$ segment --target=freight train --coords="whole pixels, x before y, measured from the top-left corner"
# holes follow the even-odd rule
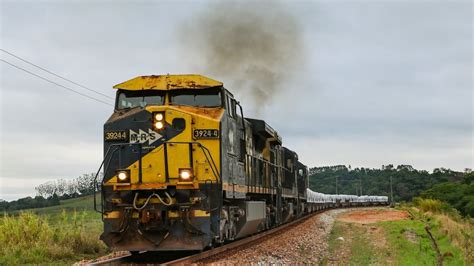
[[[386,197],[379,197],[339,195],[326,195],[308,190],[308,169],[299,159],[297,153],[283,146],[281,135],[263,120],[244,117],[243,108],[231,92],[224,88],[223,83],[200,75],[159,75],[155,76],[140,76],[114,86],[117,91],[114,111],[104,126],[104,156],[99,172],[103,173],[102,178],[96,178],[95,187],[101,191],[101,200],[94,200],[95,209],[102,214],[104,230],[100,238],[113,250],[144,251],[201,250],[260,232],[280,225],[322,208],[342,206],[386,204]]]

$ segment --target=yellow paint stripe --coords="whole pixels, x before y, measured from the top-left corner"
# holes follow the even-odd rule
[[[193,210],[193,216],[196,217],[209,217],[210,215],[210,213],[206,211],[202,210]]]
[[[168,217],[171,218],[178,218],[179,216],[179,212],[177,211],[168,211]]]
[[[113,211],[111,212],[105,213],[104,216],[105,219],[113,219],[120,218],[121,214],[121,212],[119,211]]]
[[[192,210],[191,216],[194,217],[210,217],[210,213],[204,210]],[[168,217],[171,218],[179,218],[180,216],[180,212],[178,211],[168,211]]]
[[[174,187],[174,184],[166,183],[143,183],[141,184],[104,184],[106,185],[113,186],[115,191],[134,190],[153,190],[158,189],[162,190],[167,189],[168,185],[173,185]],[[176,189],[199,189],[199,184],[200,183],[196,182],[195,183],[185,184],[176,184]]]

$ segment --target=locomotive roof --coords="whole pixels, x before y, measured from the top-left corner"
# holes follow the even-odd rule
[[[282,144],[282,140],[280,135],[270,126],[263,120],[248,118],[244,118],[250,123],[252,127],[256,132],[264,137],[273,137],[278,143]]]
[[[215,87],[222,87],[224,83],[209,78],[201,75],[190,74],[178,75],[162,75],[140,76],[116,85],[112,88],[119,89],[136,91],[139,90],[166,90],[189,89],[203,89]]]

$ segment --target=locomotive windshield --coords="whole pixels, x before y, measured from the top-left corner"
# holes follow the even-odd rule
[[[220,87],[216,89],[211,89],[199,90],[193,89],[189,90],[185,90],[187,89],[171,91],[170,94],[170,104],[178,105],[182,105],[204,107],[221,107],[222,103],[220,91]]]
[[[161,91],[120,91],[118,95],[117,106],[117,110],[132,108],[140,106],[140,107],[144,107],[148,105],[164,105],[165,93]]]

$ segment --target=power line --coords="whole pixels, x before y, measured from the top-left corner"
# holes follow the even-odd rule
[[[92,89],[61,76],[50,71],[40,66],[26,60],[16,55],[1,48],[0,47],[0,51],[2,51],[22,61],[27,63],[44,71],[50,74],[69,82],[78,86],[85,89],[105,97],[110,99],[114,99],[113,98],[107,95]]]
[[[36,74],[18,66],[11,63],[3,59],[0,59],[0,61],[1,61],[13,67],[23,71],[29,74],[46,81],[60,87],[80,95],[82,96],[110,106],[114,106],[113,105],[109,103],[93,97],[82,93],[70,88],[55,82]]]

